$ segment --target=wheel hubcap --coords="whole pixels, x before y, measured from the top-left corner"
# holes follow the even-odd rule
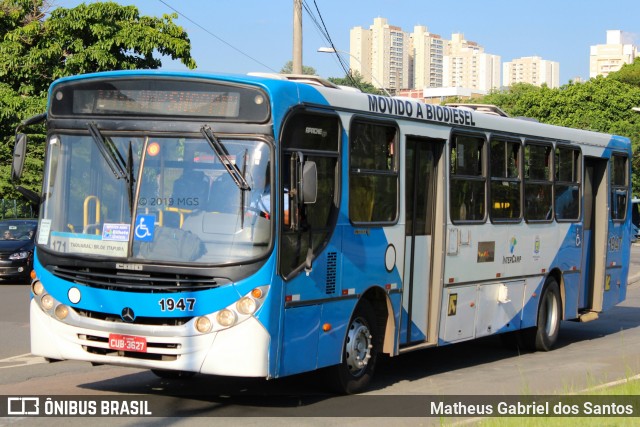
[[[346,345],[346,362],[350,372],[354,376],[359,376],[364,372],[371,357],[372,341],[372,336],[366,324],[360,319],[355,319],[350,325]]]

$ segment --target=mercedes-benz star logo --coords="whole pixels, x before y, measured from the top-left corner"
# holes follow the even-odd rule
[[[125,307],[122,311],[121,313],[121,317],[125,322],[130,323],[134,321],[135,319],[135,314],[133,310],[129,307]]]

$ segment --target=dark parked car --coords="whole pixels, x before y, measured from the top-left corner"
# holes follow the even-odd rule
[[[10,220],[0,220],[0,282],[7,282],[12,283],[29,281],[33,263],[34,240],[37,227],[37,220],[15,219]]]

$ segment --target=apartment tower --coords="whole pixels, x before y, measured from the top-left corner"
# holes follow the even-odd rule
[[[553,61],[545,60],[538,56],[532,56],[530,57],[524,57],[503,63],[503,86],[511,86],[516,83],[527,83],[538,86],[545,84],[550,88],[559,88],[559,63]]]
[[[590,47],[590,78],[601,75],[606,77],[609,73],[617,71],[625,64],[632,63],[639,54],[638,46],[634,45],[632,35],[618,30],[608,30],[606,36],[606,44],[602,45],[594,45]]]

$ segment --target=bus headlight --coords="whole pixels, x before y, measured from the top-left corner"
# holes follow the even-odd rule
[[[68,307],[62,304],[60,304],[55,308],[54,312],[56,317],[60,320],[64,320],[67,316],[69,314],[69,310]]]
[[[41,299],[40,304],[41,302],[41,307],[46,311],[48,311],[52,309],[54,304],[54,300],[52,296],[48,294],[45,294]]]
[[[210,332],[212,328],[212,324],[211,320],[207,317],[205,316],[201,316],[196,319],[195,326],[197,331],[201,333],[206,333]]]
[[[44,287],[40,281],[38,280],[37,280],[33,283],[32,288],[32,290],[35,296],[41,296],[44,292]]]
[[[231,310],[225,308],[225,309],[219,311],[216,316],[216,319],[219,324],[224,327],[228,327],[232,326],[235,322],[236,321],[236,317],[235,313]]]
[[[236,305],[237,310],[242,314],[248,315],[252,315],[256,311],[257,307],[256,301],[252,298],[245,296],[238,301]]]

